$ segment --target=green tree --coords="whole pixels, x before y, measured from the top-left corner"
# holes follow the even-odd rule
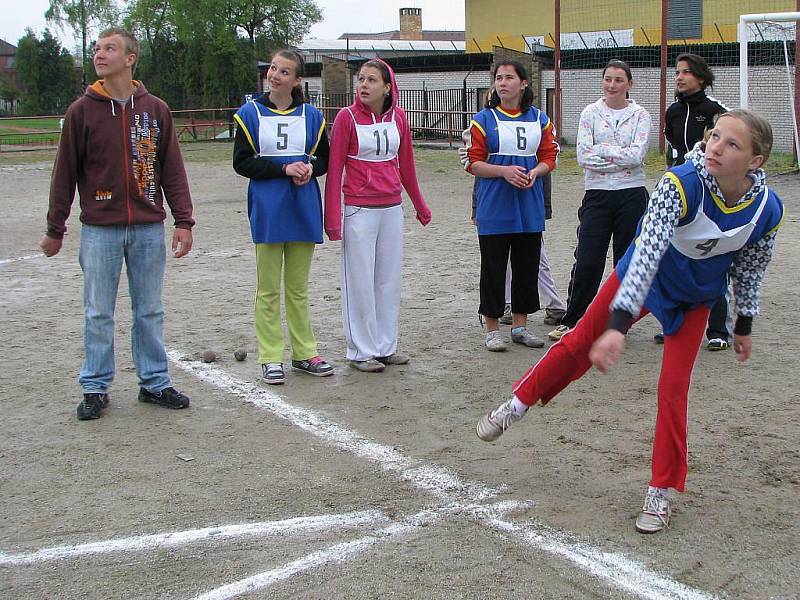
[[[50,0],[49,9],[44,13],[47,21],[57,25],[61,29],[68,27],[72,30],[75,36],[81,39],[81,59],[82,71],[81,80],[84,86],[87,82],[86,73],[92,70],[87,55],[88,35],[93,32],[98,33],[100,29],[113,25],[117,22],[117,12],[114,0]]]
[[[237,104],[244,92],[254,91],[254,81],[258,86],[257,58],[267,58],[270,50],[301,40],[312,24],[320,20],[321,12],[312,0],[148,0],[129,0],[125,25],[137,34],[142,45],[138,74],[152,91],[166,100],[174,107],[228,106]]]
[[[252,53],[252,62],[257,85],[261,83],[257,68],[259,53],[265,48],[284,47],[292,43],[298,43],[308,32],[311,26],[322,19],[321,11],[313,0],[230,0],[228,4],[230,8],[230,20],[236,28],[245,32],[248,37]]]
[[[16,58],[17,68],[17,79],[21,90],[19,112],[24,115],[51,114],[62,114],[81,91],[78,84],[79,74],[74,58],[66,49],[62,48],[58,40],[46,28],[40,40],[29,28],[26,35],[18,41]]]

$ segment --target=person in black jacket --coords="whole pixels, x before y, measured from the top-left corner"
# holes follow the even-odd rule
[[[665,116],[665,137],[668,144],[666,159],[667,169],[683,164],[685,155],[694,148],[695,144],[704,139],[708,131],[712,129],[717,115],[727,112],[728,108],[713,97],[707,95],[705,89],[713,85],[715,76],[702,56],[684,52],[677,57],[675,75],[676,101],[668,107]],[[727,297],[723,297],[714,306],[710,314],[706,333],[708,350],[714,351],[728,349],[730,336],[728,321],[728,306]],[[656,342],[663,343],[663,333],[655,335]]]
[[[671,148],[667,155],[667,168],[683,164],[685,155],[691,150],[697,142],[704,139],[707,131],[713,128],[714,116],[728,111],[727,107],[705,92],[706,88],[713,86],[714,74],[704,59],[699,55],[684,53],[678,56],[676,61],[675,82],[676,87],[675,102],[668,107],[665,117],[665,137]]]

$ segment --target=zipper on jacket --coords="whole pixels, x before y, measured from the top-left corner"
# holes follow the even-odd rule
[[[684,127],[684,145],[685,151],[684,156],[689,152],[688,143],[688,122],[690,114],[690,106],[688,102],[686,102],[686,109],[687,109]]]
[[[131,203],[130,186],[130,163],[128,153],[128,137],[126,128],[127,124],[127,103],[122,106],[122,116],[121,120],[123,131],[123,147],[125,167],[124,166],[126,189],[126,206],[128,221],[128,226],[132,226],[133,214]]]

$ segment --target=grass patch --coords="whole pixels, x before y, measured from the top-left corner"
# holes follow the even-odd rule
[[[181,143],[182,154],[186,162],[197,163],[231,163],[233,147],[232,140],[213,142],[197,142]],[[446,146],[441,149],[416,147],[415,152],[417,166],[436,173],[445,173],[452,169],[461,171],[457,151]],[[0,165],[28,164],[40,162],[53,162],[55,155],[55,147],[51,148],[17,152],[0,152]],[[767,174],[774,174],[791,172],[796,170],[791,153],[773,153],[766,166]],[[575,147],[563,147],[559,159],[559,172],[582,176],[583,171],[577,163]],[[649,179],[657,179],[665,171],[665,163],[662,155],[655,150],[648,154],[645,164],[645,172]]]
[[[232,140],[227,140],[216,142],[189,142],[180,144],[183,157],[186,162],[197,163],[225,163],[232,164],[233,148]]]
[[[441,149],[415,148],[417,163],[437,172],[441,168],[460,168],[457,154],[454,149],[445,147]],[[768,175],[791,172],[797,170],[791,153],[777,153],[773,152],[766,165],[765,170]],[[558,172],[573,175],[583,175],[583,169],[578,165],[575,147],[562,146],[558,161]],[[645,175],[650,179],[657,179],[666,171],[665,156],[656,150],[649,152],[644,165],[645,169]]]
[[[0,119],[0,134],[40,132],[51,132],[60,130],[60,117],[54,117],[52,118],[39,118],[23,119],[25,118]]]

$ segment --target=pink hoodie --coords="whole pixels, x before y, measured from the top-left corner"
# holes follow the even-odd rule
[[[407,191],[417,212],[417,219],[425,226],[431,219],[431,213],[422,195],[417,181],[410,128],[405,112],[397,105],[398,91],[393,70],[387,65],[391,78],[392,107],[378,119],[362,101],[357,91],[353,105],[339,111],[333,123],[328,170],[325,188],[325,205],[324,228],[330,240],[341,240],[341,200],[343,191],[345,205],[368,207],[397,205],[401,203],[401,186]],[[389,122],[394,119],[400,136],[400,144],[396,158],[380,162],[358,160],[359,146],[356,125],[371,125],[382,122]]]

